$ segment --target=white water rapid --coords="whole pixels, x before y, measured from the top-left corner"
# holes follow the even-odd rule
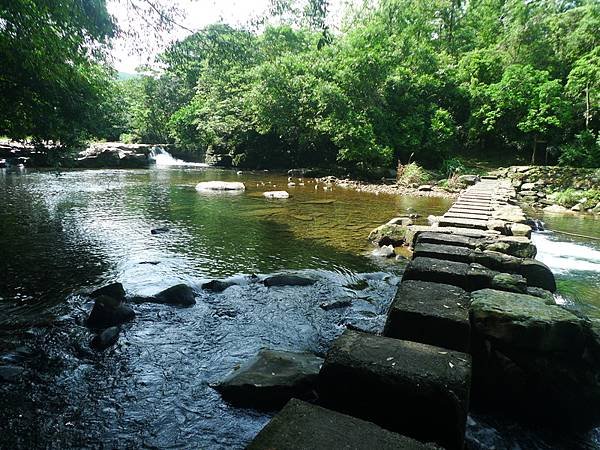
[[[154,147],[150,152],[149,157],[156,165],[160,167],[177,166],[186,166],[205,167],[209,167],[209,165],[204,163],[189,162],[179,159],[175,158],[168,152],[162,148],[158,147]]]

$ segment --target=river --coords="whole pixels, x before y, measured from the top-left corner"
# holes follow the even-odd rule
[[[272,415],[228,406],[210,386],[263,347],[323,354],[348,323],[365,330],[380,330],[405,263],[373,257],[366,237],[371,229],[395,216],[418,212],[423,222],[428,215],[445,212],[452,200],[376,195],[319,184],[311,179],[293,179],[297,186],[287,187],[288,176],[269,172],[236,172],[185,164],[164,155],[148,170],[117,170],[53,171],[20,169],[0,171],[0,229],[2,238],[0,260],[0,364],[16,364],[26,369],[26,384],[0,384],[0,448],[243,448]],[[97,355],[86,348],[91,335],[83,324],[91,304],[85,293],[110,281],[121,281],[130,295],[150,295],[182,281],[198,290],[196,307],[180,308],[148,304],[136,306],[137,320],[125,327],[117,347]],[[535,238],[540,248],[540,258],[557,270],[564,299],[593,313],[600,302],[587,296],[585,287],[598,282],[599,247],[593,242],[578,242],[548,232]],[[476,416],[470,418],[469,439],[473,448],[542,448],[560,441],[500,419]],[[269,289],[248,279],[251,274],[263,275],[280,272],[300,273],[319,280],[314,286]],[[195,192],[195,183],[209,180],[244,181],[248,190],[240,195],[208,195]],[[551,256],[557,240],[562,245],[579,246],[589,252],[571,257],[583,265],[558,268],[562,254]],[[210,279],[234,278],[240,284],[218,295],[202,291],[199,286]],[[326,311],[318,305],[337,298],[351,298],[353,307]],[[289,200],[265,200],[262,191],[286,189],[293,195]],[[591,449],[599,441],[596,433],[566,439]],[[367,281],[367,289],[355,290],[349,286],[359,280]],[[564,231],[581,228],[574,222],[569,222]],[[150,234],[156,227],[169,229],[165,233]]]

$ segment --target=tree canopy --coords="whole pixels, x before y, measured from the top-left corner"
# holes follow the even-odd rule
[[[342,27],[331,27],[329,0],[272,0],[271,15],[247,27],[233,27],[222,23],[208,26],[171,45],[157,57],[158,69],[121,82],[109,82],[101,51],[114,34],[115,27],[101,0],[74,2],[68,13],[64,2],[28,0],[15,7],[2,7],[0,49],[10,57],[0,68],[1,107],[0,134],[62,139],[79,128],[98,137],[111,137],[119,133],[128,140],[147,142],[171,141],[196,153],[229,155],[236,165],[251,167],[284,167],[334,164],[360,171],[392,166],[411,157],[432,167],[460,153],[481,157],[496,154],[520,160],[591,166],[600,165],[599,119],[600,49],[600,4],[595,0],[392,0],[366,1],[348,11]],[[31,16],[60,23],[61,27],[33,27]],[[35,51],[19,50],[27,39],[33,39]]]

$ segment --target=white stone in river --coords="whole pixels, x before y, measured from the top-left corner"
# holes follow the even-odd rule
[[[214,181],[210,181],[208,182],[201,182],[196,185],[196,190],[199,191],[245,191],[245,185],[241,182],[236,182]]]
[[[372,255],[375,256],[386,257],[391,257],[395,255],[395,251],[393,246],[391,245],[385,245],[383,246],[378,248],[374,250],[373,249]]]
[[[263,196],[270,199],[285,199],[289,198],[289,193],[285,191],[268,191],[263,193]]]

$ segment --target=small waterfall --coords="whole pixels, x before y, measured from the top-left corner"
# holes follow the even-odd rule
[[[558,273],[581,272],[593,272],[600,273],[600,250],[591,244],[578,243],[559,240],[550,232],[538,232],[532,234],[532,240],[538,250],[536,258],[548,265],[553,272]]]
[[[208,164],[202,163],[188,162],[180,159],[174,158],[171,154],[161,147],[156,146],[152,148],[149,154],[149,159],[153,161],[158,167],[179,166],[187,166],[204,167],[208,167]]]

